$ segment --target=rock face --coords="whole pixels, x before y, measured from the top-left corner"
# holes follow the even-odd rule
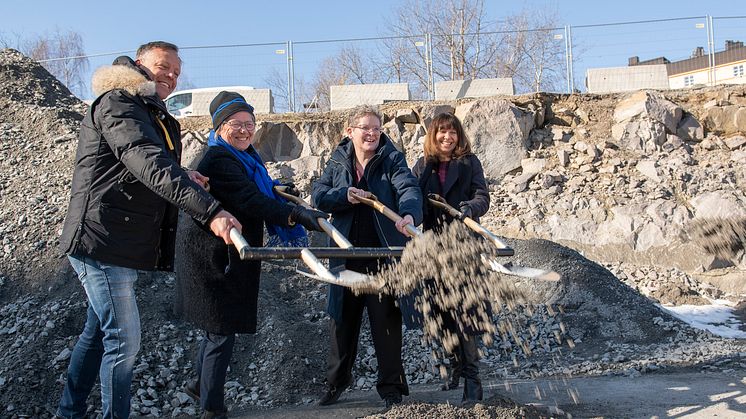
[[[500,179],[507,173],[520,167],[521,161],[526,155],[529,145],[528,141],[529,135],[534,126],[534,115],[521,109],[504,99],[487,98],[473,101],[460,106],[456,110],[456,115],[462,121],[466,134],[471,141],[474,153],[479,157],[482,162],[486,177]]]

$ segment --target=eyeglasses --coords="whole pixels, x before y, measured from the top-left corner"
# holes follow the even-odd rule
[[[379,127],[373,127],[375,128],[360,126],[353,126],[353,128],[355,128],[359,129],[365,133],[381,134],[383,130]]]
[[[255,128],[255,123],[250,121],[246,122],[241,122],[234,120],[230,120],[232,121],[227,121],[225,124],[234,130],[239,130],[242,128],[248,131],[253,131]]]

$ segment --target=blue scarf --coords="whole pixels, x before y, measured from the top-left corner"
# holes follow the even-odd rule
[[[287,203],[285,199],[275,194],[273,187],[280,184],[278,181],[271,179],[261,158],[251,145],[246,151],[239,151],[229,144],[212,130],[209,132],[208,145],[209,147],[217,146],[225,148],[242,163],[248,174],[249,178],[253,180],[264,195],[282,203]],[[271,247],[283,246],[288,247],[308,247],[308,237],[304,228],[299,224],[289,228],[284,227],[272,224],[266,223],[266,225],[269,237],[266,246]]]

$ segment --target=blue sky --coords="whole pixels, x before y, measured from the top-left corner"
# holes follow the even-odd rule
[[[377,0],[373,2],[339,1],[281,1],[241,2],[226,0],[220,2],[194,1],[169,2],[132,0],[124,2],[58,1],[38,0],[6,3],[0,16],[0,31],[4,37],[27,37],[57,29],[78,31],[82,36],[88,54],[130,50],[149,40],[162,39],[184,46],[215,45],[373,37],[383,34],[394,12],[402,2],[394,0]],[[694,28],[702,19],[667,24],[578,29],[573,32],[579,62],[574,66],[577,80],[588,66],[624,66],[629,55],[639,55],[643,59],[663,55],[675,59],[686,58],[695,46],[706,46],[706,30]],[[553,1],[485,1],[486,13],[493,21],[524,10],[532,11],[547,8],[557,11],[561,25],[580,25],[706,15],[721,16],[746,16],[746,1],[664,1],[660,0],[594,1],[557,0]],[[269,71],[286,72],[284,57],[276,54],[275,49],[284,49],[283,45],[251,49],[250,57],[239,57],[236,52],[199,50],[185,56],[185,73],[190,82],[200,87],[205,84],[248,84],[261,86]],[[296,75],[309,78],[325,54],[332,54],[339,45],[331,44],[296,45]],[[716,49],[722,49],[725,39],[746,40],[746,18],[715,21]],[[246,80],[231,80],[229,68],[223,74],[213,69],[208,77],[205,64],[217,61],[257,67],[243,76]],[[112,57],[90,60],[93,67],[110,62]]]

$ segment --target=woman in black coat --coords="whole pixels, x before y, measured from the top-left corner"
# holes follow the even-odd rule
[[[416,180],[407,166],[404,156],[381,131],[381,117],[376,108],[362,106],[354,110],[345,130],[347,135],[334,151],[320,179],[313,185],[312,200],[320,210],[332,212],[332,224],[356,246],[362,247],[403,246],[408,238],[405,228],[406,224],[418,225],[422,217],[422,196]],[[341,394],[352,382],[352,369],[356,358],[359,335],[364,309],[367,309],[375,352],[378,362],[378,380],[376,388],[387,407],[402,401],[402,396],[409,393],[401,357],[402,331],[402,316],[393,296],[374,294],[355,295],[349,289],[331,284],[328,299],[328,311],[331,317],[331,346],[327,368],[327,390],[319,401],[319,405],[329,405],[337,402]],[[331,267],[343,265],[348,269],[364,273],[376,273],[385,260],[371,259],[330,260]],[[353,194],[367,198],[372,192],[380,202],[404,217],[396,224],[354,198]]]
[[[424,157],[419,159],[412,171],[418,179],[423,195],[437,194],[444,198],[450,206],[457,208],[465,217],[469,217],[477,221],[489,209],[489,196],[481,163],[473,153],[460,121],[452,114],[444,113],[435,117],[429,126],[424,146]],[[460,377],[464,377],[463,401],[481,400],[483,395],[478,366],[479,360],[477,341],[478,331],[461,328],[452,314],[434,307],[434,311],[440,312],[444,320],[444,327],[458,336],[459,342],[451,359],[451,381],[442,388],[448,390],[458,388]],[[430,205],[424,204],[424,229],[441,230],[444,224],[454,221],[449,215]]]
[[[178,231],[175,314],[206,331],[196,363],[197,378],[186,385],[185,391],[199,401],[205,413],[202,417],[222,417],[226,414],[223,390],[227,368],[231,358],[236,333],[255,333],[257,320],[257,304],[261,266],[259,261],[242,261],[235,247],[213,238],[195,222],[185,222]],[[280,244],[307,244],[306,232],[296,222],[309,229],[320,231],[317,218],[329,216],[321,212],[292,206],[274,195],[272,188],[277,183],[269,177],[260,157],[252,146],[255,127],[253,108],[236,92],[220,92],[210,105],[214,130],[210,134],[208,150],[198,166],[201,173],[209,178],[210,193],[242,223],[244,236],[251,246],[262,247],[265,222],[270,235],[269,242]]]

